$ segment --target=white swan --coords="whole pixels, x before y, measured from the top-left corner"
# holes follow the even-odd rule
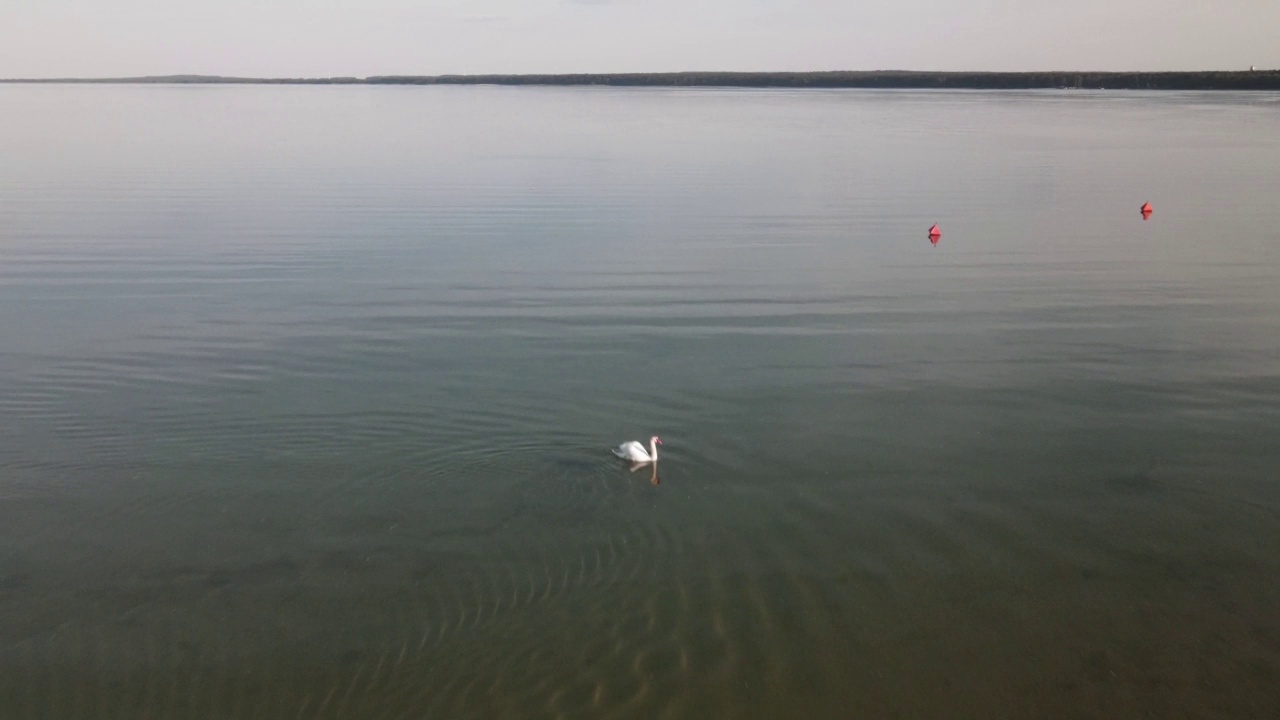
[[[658,436],[652,436],[649,441],[649,447],[648,451],[637,441],[630,441],[622,444],[611,451],[618,457],[633,463],[656,463],[658,459],[657,445],[663,444]]]

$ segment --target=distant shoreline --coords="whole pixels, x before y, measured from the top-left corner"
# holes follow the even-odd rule
[[[1003,90],[1034,89],[1189,90],[1280,91],[1280,70],[1254,70],[1246,71],[1152,72],[937,72],[897,71],[743,72],[620,73],[610,74],[498,74],[415,76],[409,75],[314,78],[254,78],[196,75],[178,75],[111,78],[0,79],[0,83],[45,84],[273,84],[296,85],[519,85],[554,86],[685,87],[922,89],[980,89]]]

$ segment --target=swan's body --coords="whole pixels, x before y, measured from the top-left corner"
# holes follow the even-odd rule
[[[639,441],[630,441],[622,444],[611,451],[618,457],[633,463],[656,463],[658,459],[657,445],[661,445],[661,441],[656,435],[649,439],[649,446],[647,450]]]

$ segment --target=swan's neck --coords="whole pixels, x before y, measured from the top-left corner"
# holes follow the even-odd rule
[[[656,462],[658,458],[658,454],[657,447],[655,442],[652,438],[649,445],[650,457],[652,461]]]

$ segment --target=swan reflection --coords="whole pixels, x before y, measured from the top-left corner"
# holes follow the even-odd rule
[[[647,467],[651,469],[650,483],[655,486],[661,484],[661,479],[658,474],[658,464],[655,462],[635,462],[630,465],[630,471],[633,473],[643,468]]]

